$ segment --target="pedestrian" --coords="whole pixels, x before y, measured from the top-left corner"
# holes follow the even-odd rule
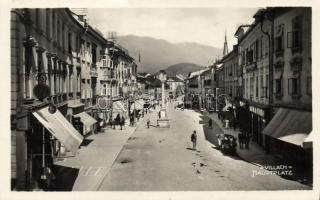
[[[120,121],[121,131],[123,126],[124,129],[125,127],[125,120],[124,116],[122,116]]]
[[[147,127],[149,130],[150,124],[150,119],[148,117],[147,123]]]
[[[243,145],[244,143],[243,138],[243,134],[241,131],[238,135],[239,146],[241,150],[242,148],[243,150]]]
[[[159,120],[161,116],[160,111],[159,110],[158,114]]]
[[[207,123],[209,123],[209,127],[212,128],[212,120],[213,119],[209,118],[209,122]]]
[[[250,138],[249,133],[245,133],[244,139],[245,145],[245,149],[249,149]]]
[[[197,136],[196,131],[194,130],[191,136],[191,141],[193,144],[193,150],[196,150]]]
[[[118,124],[121,128],[122,131],[122,127],[120,121],[121,121],[120,116],[120,114],[118,113],[115,120],[115,125]]]
[[[114,130],[115,128],[116,122],[116,118],[114,120],[113,118],[112,124]]]

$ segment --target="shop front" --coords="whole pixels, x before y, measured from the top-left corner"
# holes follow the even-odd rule
[[[297,110],[293,109],[281,108],[277,110],[275,115],[270,122],[263,131],[263,134],[270,137],[270,149],[271,153],[276,153],[284,155],[288,158],[293,156],[296,157],[296,155],[289,153],[290,149],[294,149],[298,147],[300,150],[305,149],[312,149],[312,145],[310,145],[311,139],[312,134],[310,134],[312,130],[312,113],[308,111]],[[288,148],[284,148],[285,145]]]
[[[308,111],[285,108],[279,108],[274,116],[270,122],[263,131],[263,134],[270,139],[269,145],[270,153],[280,155],[284,161],[293,165],[298,169],[297,172],[302,173],[300,176],[306,177],[310,180],[312,180],[313,155],[313,151],[312,142],[315,137],[314,132],[312,132],[312,112]]]
[[[50,189],[54,183],[54,176],[53,165],[55,160],[62,155],[68,152],[72,155],[75,155],[83,139],[83,138],[74,127],[70,124],[61,111],[66,111],[66,106],[61,106],[60,109],[54,106],[38,102],[33,102],[32,104],[23,106],[24,111],[20,113],[25,113],[20,118],[18,124],[18,130],[21,135],[25,135],[26,145],[21,142],[21,148],[24,152],[24,159],[20,162],[26,162],[23,164],[21,163],[22,168],[24,165],[25,175],[20,177],[24,180],[27,190],[31,190],[37,185],[44,190],[50,190]]]
[[[94,133],[95,130],[94,125],[95,124],[97,123],[97,120],[96,120],[87,113],[86,112],[82,112],[80,113],[75,115],[72,117],[80,120],[76,120],[76,124],[82,126],[80,129],[80,133],[84,136],[90,133]]]
[[[250,112],[249,116],[250,124],[249,129],[251,136],[252,140],[261,146],[265,148],[267,148],[267,142],[265,137],[262,133],[263,130],[266,126],[269,120],[269,108],[265,106],[250,105],[249,108],[249,112]]]

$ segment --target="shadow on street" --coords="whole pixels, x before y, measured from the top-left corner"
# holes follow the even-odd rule
[[[53,165],[52,170],[55,175],[56,173],[56,178],[53,186],[51,190],[54,191],[72,191],[73,186],[79,174],[79,170],[78,168],[74,168],[57,165]]]

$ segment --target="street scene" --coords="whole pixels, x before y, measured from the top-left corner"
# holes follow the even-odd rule
[[[219,8],[175,9],[113,8],[19,8],[11,10],[11,173],[11,191],[71,192],[82,191],[260,191],[313,190],[313,141],[316,136],[312,130],[311,7],[268,7],[263,8],[231,8],[234,15],[225,23],[221,17],[226,10]],[[190,29],[189,22],[196,25]],[[210,24],[217,24],[204,30]]]

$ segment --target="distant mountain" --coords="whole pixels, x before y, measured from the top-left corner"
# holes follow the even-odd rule
[[[138,71],[143,72],[154,73],[162,69],[165,69],[169,66],[180,63],[193,63],[197,65],[204,66],[208,64],[208,60],[215,59],[217,56],[222,54],[222,50],[214,47],[203,45],[195,43],[171,43],[165,40],[157,39],[149,37],[142,37],[131,35],[126,36],[122,36],[118,37],[118,43],[124,47],[129,50],[130,55],[138,61],[139,49],[140,51],[141,61],[138,65]]]
[[[191,63],[180,63],[169,66],[167,69],[164,70],[167,72],[168,76],[175,76],[177,74],[181,74],[187,77],[190,72],[192,72],[200,70],[204,68],[203,66],[198,65]]]

